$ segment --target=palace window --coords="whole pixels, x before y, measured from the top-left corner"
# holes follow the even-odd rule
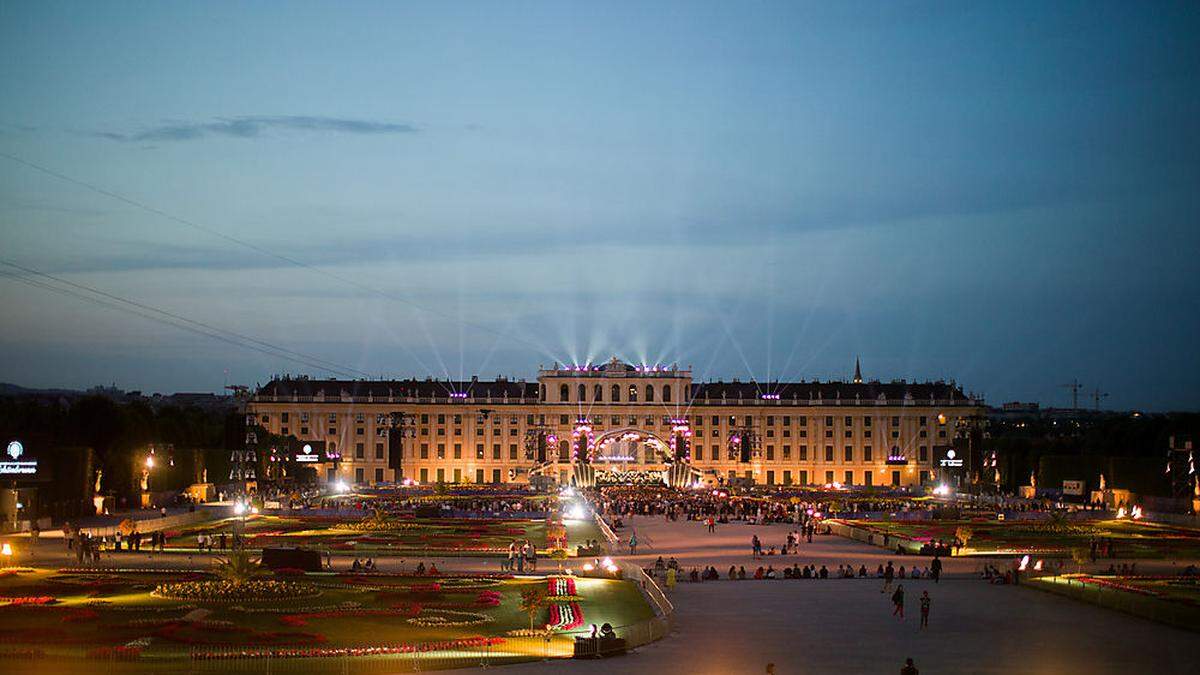
[[[825,462],[834,462],[834,450],[832,445],[826,445],[825,448]]]
[[[453,450],[455,459],[462,459],[462,443],[455,443]]]
[[[359,442],[355,444],[355,459],[364,459],[364,443]]]
[[[560,401],[564,402],[569,400],[569,386],[565,383],[560,385]]]
[[[429,455],[429,443],[420,443],[420,457],[423,459],[428,459]]]
[[[863,458],[864,462],[869,462],[873,461],[872,446],[866,445],[863,449]]]
[[[444,443],[438,443],[437,446],[437,459],[445,459],[446,455],[446,447]]]
[[[602,401],[602,394],[603,388],[601,384],[596,384],[593,388],[593,397],[594,401],[598,402]]]
[[[662,402],[671,402],[671,389],[669,385],[664,385],[662,389]]]
[[[628,396],[629,402],[638,402],[638,393],[636,385],[629,385]]]
[[[615,384],[611,386],[611,402],[620,402],[620,386]]]
[[[481,443],[476,444],[476,459],[482,460],[485,458],[485,454],[484,445]]]
[[[582,383],[578,385],[578,399],[581,403],[586,400],[586,385]]]
[[[654,390],[653,385],[646,385],[645,392],[645,402],[654,402]]]
[[[376,442],[375,447],[375,459],[384,459],[384,448],[383,443]]]
[[[844,447],[844,462],[853,462],[853,446],[848,445]]]

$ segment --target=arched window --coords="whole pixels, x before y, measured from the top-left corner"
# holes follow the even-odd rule
[[[619,385],[614,384],[611,388],[611,402],[620,402],[620,389]]]
[[[636,385],[629,385],[629,402],[638,402],[638,390]]]
[[[668,385],[663,385],[662,392],[662,401],[667,402],[671,402],[671,387]]]
[[[560,440],[558,449],[559,455],[559,460],[565,462],[571,460],[570,453],[570,446],[569,441],[565,440]]]
[[[546,387],[543,383],[540,386],[540,400],[545,402],[546,398]]]
[[[586,400],[586,385],[582,384],[578,384],[578,399],[581,403]]]
[[[594,385],[593,394],[594,401],[598,402],[602,401],[602,393],[603,389],[601,384]]]
[[[569,401],[569,386],[565,383],[560,385],[560,401]]]
[[[645,398],[646,402],[654,402],[654,390],[653,385],[648,384],[645,388]]]

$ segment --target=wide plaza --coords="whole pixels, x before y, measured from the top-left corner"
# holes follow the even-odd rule
[[[114,551],[107,541],[99,562],[78,565],[61,532],[11,539],[20,551],[12,568],[0,574],[0,655],[7,672],[393,672],[497,666],[510,673],[601,672],[662,673],[682,666],[695,673],[775,673],[896,672],[907,657],[925,673],[1194,673],[1196,627],[1159,623],[1072,595],[1038,588],[1048,581],[996,584],[984,578],[986,568],[1008,570],[1018,558],[1007,556],[943,556],[941,579],[912,578],[911,570],[929,568],[932,557],[904,554],[826,531],[824,520],[786,554],[781,553],[797,524],[770,517],[796,507],[795,497],[745,497],[734,515],[709,522],[702,515],[609,513],[604,521],[621,525],[613,531],[590,518],[556,520],[584,501],[570,492],[546,519],[490,512],[471,519],[451,508],[441,516],[382,508],[376,500],[264,515],[215,506],[212,518],[168,530],[164,550]],[[274,583],[259,597],[238,597],[251,591],[229,587],[233,552],[199,548],[196,536],[222,532],[243,537],[248,558],[291,538],[322,553],[322,572],[253,572],[249,584]],[[1195,559],[1138,557],[1066,563],[1063,573],[1081,571],[1107,592],[1122,593],[1118,581],[1104,575],[1110,565],[1139,564],[1140,591],[1194,604],[1194,580],[1180,575]],[[591,624],[609,623],[632,649],[611,659],[571,660],[575,638],[589,636]],[[599,563],[604,554],[575,554],[597,536],[630,582],[571,576]],[[899,619],[876,571],[889,563],[905,568],[906,616]],[[529,540],[539,558],[537,571],[513,572],[505,542]],[[784,578],[784,568],[827,569],[830,578]],[[928,591],[931,608],[928,628],[919,626],[919,597]],[[926,502],[897,498],[874,502],[919,510]],[[691,581],[691,570],[717,569],[719,580]],[[549,557],[559,535],[565,537],[570,558]],[[1155,526],[1121,521],[1112,527],[1131,532]],[[540,607],[525,609],[527,591],[542,595]],[[370,556],[377,570],[369,574],[353,567]],[[935,527],[932,520],[908,527],[911,535]],[[746,580],[729,580],[729,569],[746,569]],[[677,564],[672,580],[654,568]],[[760,569],[775,571],[775,579],[754,579]],[[769,554],[753,555],[753,536]],[[839,578],[841,569],[856,570],[852,578]],[[655,607],[660,585],[667,601]]]

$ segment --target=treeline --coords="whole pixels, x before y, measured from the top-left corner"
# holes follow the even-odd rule
[[[1030,474],[1036,475],[1040,485],[1060,488],[1062,479],[1085,479],[1088,489],[1096,489],[1100,472],[1105,474],[1107,487],[1132,489],[1143,494],[1166,495],[1171,486],[1163,472],[1171,436],[1187,436],[1200,441],[1200,414],[1194,413],[1081,416],[1075,419],[1057,418],[992,422],[984,446],[984,457],[995,451],[1000,465],[1002,486],[1011,491],[1022,485],[1028,485]]]
[[[51,400],[35,396],[0,397],[0,439],[20,438],[33,451],[52,461],[45,453],[58,453],[78,464],[80,449],[91,449],[90,464],[104,470],[103,489],[131,501],[140,489],[140,468],[151,445],[162,448],[171,445],[175,452],[159,455],[151,480],[151,490],[171,490],[185,488],[206,465],[212,482],[223,482],[228,471],[228,450],[244,442],[244,418],[235,408],[215,408],[164,406],[155,407],[144,401],[120,403],[102,396],[84,396],[72,399],[60,398]]]

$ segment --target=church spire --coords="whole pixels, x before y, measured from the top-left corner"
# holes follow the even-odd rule
[[[853,383],[857,384],[861,384],[863,381],[861,371],[860,363],[858,357],[856,357],[855,365],[855,369],[853,379]]]

